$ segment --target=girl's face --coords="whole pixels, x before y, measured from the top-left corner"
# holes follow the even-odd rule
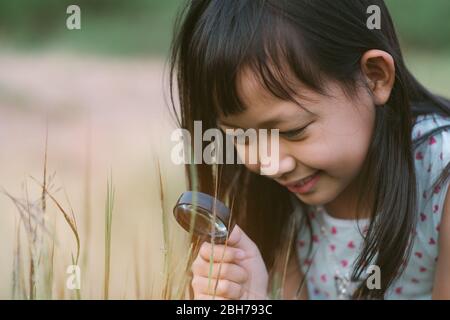
[[[242,73],[238,88],[239,94],[247,108],[243,113],[218,118],[219,125],[223,130],[230,128],[279,129],[279,169],[276,174],[268,176],[287,188],[306,204],[315,205],[325,205],[337,200],[339,195],[347,199],[353,192],[355,179],[362,168],[370,144],[375,118],[375,106],[371,97],[364,87],[358,88],[356,97],[351,98],[344,94],[343,90],[334,82],[327,83],[325,96],[299,85],[298,92],[302,95],[296,99],[307,111],[295,103],[281,100],[268,93],[250,73]],[[298,187],[299,180],[317,173],[319,174],[309,183],[302,187]],[[260,172],[259,164],[252,165],[243,159],[247,168],[256,173]],[[297,186],[291,186],[297,182]]]

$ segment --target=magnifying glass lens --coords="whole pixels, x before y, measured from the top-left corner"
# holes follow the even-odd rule
[[[187,231],[192,232],[198,236],[210,240],[214,237],[214,242],[219,243],[224,243],[228,233],[227,226],[223,220],[223,219],[227,220],[228,214],[222,207],[218,208],[217,206],[218,200],[208,195],[200,193],[196,193],[197,200],[198,198],[201,205],[192,205],[193,202],[191,198],[193,192],[185,192],[180,198],[177,204],[174,208],[174,215],[179,224]],[[222,203],[219,204],[228,210]]]

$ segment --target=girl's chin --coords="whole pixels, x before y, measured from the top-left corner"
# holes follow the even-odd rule
[[[336,196],[331,188],[331,184],[324,180],[325,177],[322,172],[322,175],[320,179],[312,192],[304,193],[297,193],[293,192],[295,196],[303,202],[308,205],[324,205],[332,201]]]
[[[314,206],[321,205],[328,203],[328,201],[324,200],[318,192],[313,193],[315,194],[302,195],[302,194],[295,193],[295,196],[304,203],[308,205]]]

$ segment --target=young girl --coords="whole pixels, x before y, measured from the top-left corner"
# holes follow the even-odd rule
[[[226,245],[203,243],[192,267],[193,298],[254,299],[270,298],[269,274],[281,269],[283,287],[282,298],[326,298],[389,299],[450,298],[450,207],[449,175],[450,167],[450,102],[431,93],[420,84],[406,68],[390,16],[383,0],[276,0],[254,1],[192,0],[182,14],[173,48],[171,71],[173,86],[176,76],[181,112],[181,127],[193,131],[195,119],[201,121],[203,128],[279,129],[279,169],[275,175],[261,175],[260,165],[251,163],[219,165],[220,181],[217,189],[213,166],[202,164],[187,170],[191,188],[225,198],[231,194],[235,226]],[[369,29],[367,8],[376,4],[381,10],[381,29]],[[214,294],[209,285],[209,276],[218,281]],[[287,252],[288,258],[282,258],[279,252]],[[210,257],[214,264],[210,273]]]

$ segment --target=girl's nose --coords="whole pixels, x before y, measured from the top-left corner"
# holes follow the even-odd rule
[[[277,164],[271,163],[272,169],[274,165],[277,170],[273,171],[272,170],[269,174],[265,174],[265,177],[266,176],[273,179],[277,179],[290,172],[294,170],[296,165],[295,159],[291,156],[286,155],[279,160]],[[264,171],[267,166],[264,166],[262,163],[260,166],[260,170],[263,175],[265,171]]]

